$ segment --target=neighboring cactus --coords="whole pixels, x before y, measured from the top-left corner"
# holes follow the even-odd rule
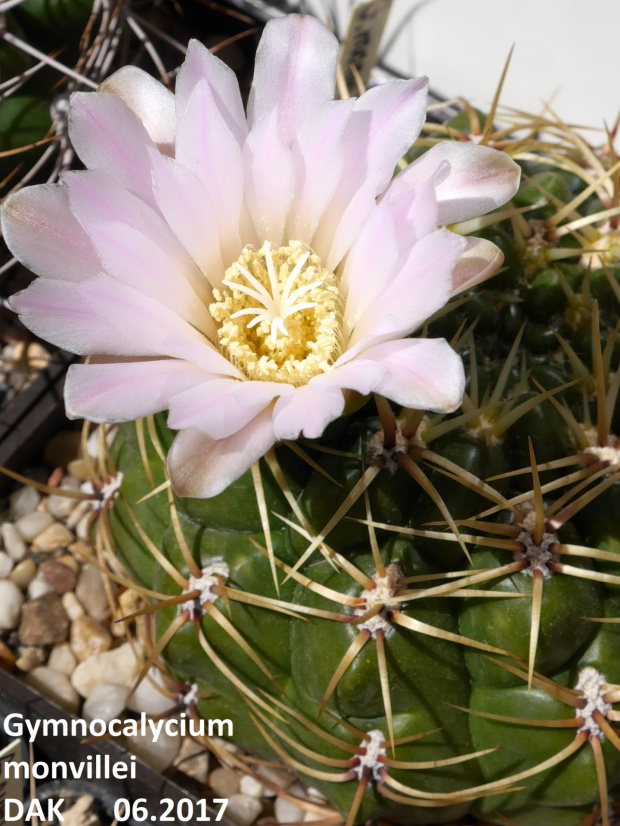
[[[542,826],[573,826],[587,822],[597,800],[608,824],[609,789],[620,781],[620,743],[613,704],[620,695],[620,582],[618,509],[620,457],[613,434],[619,379],[618,283],[613,262],[617,166],[613,151],[595,153],[566,127],[552,127],[564,139],[548,152],[537,142],[504,146],[523,163],[524,181],[512,205],[479,221],[483,236],[503,245],[507,267],[495,278],[428,324],[427,335],[448,335],[470,366],[462,413],[427,417],[423,411],[396,411],[380,397],[332,425],[323,438],[280,445],[219,496],[205,500],[176,498],[168,484],[164,461],[173,436],[160,417],[122,426],[113,449],[113,472],[122,472],[121,494],[109,515],[110,541],[135,582],[148,591],[159,640],[145,669],[161,655],[176,677],[201,687],[200,715],[234,720],[236,743],[254,753],[282,760],[324,793],[351,824],[377,818],[418,824],[451,821],[470,811],[489,822]],[[445,128],[429,125],[426,131],[436,140]]]

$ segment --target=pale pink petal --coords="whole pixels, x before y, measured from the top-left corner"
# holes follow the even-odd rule
[[[346,148],[346,161],[334,198],[324,214],[317,231],[317,244],[330,262],[329,267],[334,269],[364,226],[363,207],[383,192],[392,177],[395,166],[417,137],[424,121],[427,92],[427,78],[420,78],[412,81],[392,81],[369,90],[357,100],[343,137]]]
[[[389,211],[376,206],[367,221],[363,232],[353,245],[347,257],[342,276],[341,289],[346,298],[346,305],[343,322],[345,330],[353,330],[358,321],[395,279],[398,273],[399,249],[394,221]]]
[[[144,202],[129,193],[105,173],[96,170],[66,174],[64,178],[69,194],[71,209],[91,239],[106,273],[167,304],[180,315],[212,338],[216,336],[214,322],[206,307],[212,299],[211,291],[204,277],[164,220]]]
[[[240,146],[219,111],[210,88],[206,80],[201,80],[195,87],[184,111],[179,115],[176,146],[176,160],[194,173],[207,193],[212,204],[216,205],[216,214],[220,235],[220,246],[224,261],[229,265],[239,256],[242,246],[240,235],[240,225],[242,214],[243,186],[243,170]]]
[[[173,153],[176,122],[174,94],[160,82],[144,71],[134,66],[124,66],[100,84],[98,92],[111,93],[122,99],[137,116],[156,145],[167,154]]]
[[[276,439],[273,429],[271,408],[267,408],[244,428],[226,439],[214,440],[197,430],[191,429],[181,431],[176,437],[168,454],[168,471],[174,491],[180,496],[208,498],[216,495],[224,490],[241,476],[274,445]]]
[[[79,286],[80,295],[117,330],[119,341],[129,342],[136,350],[142,344],[144,354],[153,354],[186,360],[194,363],[206,372],[241,377],[240,372],[196,330],[167,306],[108,276],[100,276]],[[123,351],[112,349],[102,351],[90,349],[88,352],[124,355]]]
[[[494,275],[501,268],[504,258],[502,251],[494,244],[486,239],[470,237],[466,237],[467,246],[455,267],[452,278],[453,284],[451,295],[455,295],[469,289]]]
[[[355,241],[362,233],[368,219],[374,210],[376,203],[377,186],[374,179],[368,179],[357,191],[347,204],[338,204],[343,209],[342,213],[334,209],[334,200],[325,212],[320,222],[315,235],[314,247],[324,261],[327,269],[334,272]]]
[[[153,204],[150,164],[147,149],[155,146],[144,126],[135,113],[117,95],[77,92],[72,95],[69,113],[69,134],[73,145],[79,157],[87,168],[106,171],[124,187],[147,202]]]
[[[363,312],[388,289],[399,273],[405,266],[415,244],[424,237],[437,229],[437,203],[435,197],[434,183],[431,178],[412,193],[405,185],[389,187],[388,193],[373,210],[367,220],[363,232],[354,243],[346,259],[341,278],[341,289],[347,300],[345,327],[352,328]]]
[[[484,214],[506,203],[517,191],[520,178],[520,168],[507,154],[488,147],[452,141],[443,141],[435,145],[397,176],[413,189],[426,180],[446,161],[449,165],[449,172],[437,186],[437,197],[439,205],[439,224],[450,224]]]
[[[383,343],[364,351],[363,360],[376,362],[386,371],[375,387],[375,391],[395,402],[410,408],[440,412],[452,412],[461,404],[465,383],[465,375],[462,361],[444,339],[408,339]]]
[[[102,268],[91,243],[71,212],[66,189],[62,186],[54,184],[45,184],[18,190],[4,200],[1,216],[2,234],[11,252],[27,267],[40,276],[68,281],[80,281],[97,274]]]
[[[220,378],[202,382],[172,398],[170,404],[169,426],[175,429],[195,428],[214,439],[226,438],[244,427],[267,407],[276,397],[291,395],[294,390],[293,386],[283,383],[270,382],[238,381]]]
[[[216,211],[201,183],[193,173],[172,159],[153,153],[152,158],[154,193],[158,205],[165,219],[212,287],[220,286],[224,273],[224,266],[221,253]]]
[[[345,400],[342,390],[337,387],[322,388],[318,389],[309,384],[297,388],[292,396],[278,399],[275,405],[273,417],[274,432],[279,440],[286,439],[295,440],[302,434],[308,438],[317,438],[323,433],[328,424],[340,416],[344,409]]]
[[[302,434],[308,438],[317,438],[321,436],[328,424],[340,416],[343,412],[346,400],[346,391],[353,390],[363,395],[370,393],[380,381],[384,371],[382,366],[374,362],[361,359],[349,363],[313,378],[307,385],[295,388],[294,394],[277,400],[274,410],[274,430],[278,439],[296,439]]]
[[[177,112],[179,116],[185,111],[195,87],[201,80],[206,81],[211,91],[213,102],[222,118],[238,143],[242,145],[247,134],[247,128],[245,114],[237,80],[234,71],[212,53],[202,44],[193,38],[189,43],[185,60],[179,71],[176,81],[175,92]]]
[[[381,325],[390,319],[391,337],[401,338],[410,334],[447,302],[452,289],[452,272],[466,245],[465,240],[443,229],[426,236],[413,246],[411,253],[401,270],[379,296],[374,299],[372,293],[368,294],[369,298],[365,311],[359,317],[349,335],[347,353],[354,348],[359,352],[358,346],[369,337],[377,335]],[[360,289],[364,286],[360,280]],[[364,347],[370,346],[364,342]]]
[[[245,195],[256,233],[261,242],[266,240],[278,246],[285,242],[284,232],[290,207],[293,199],[295,183],[295,173],[291,152],[278,136],[276,125],[276,113],[272,112],[254,125],[249,135],[243,151],[243,157],[246,185]]]
[[[213,342],[217,342],[217,328],[206,304],[194,292],[184,271],[194,267],[193,262],[186,255],[176,258],[150,237],[140,232],[125,222],[102,222],[89,226],[89,233],[104,265],[106,273],[114,278],[165,305],[180,318],[201,332]]]
[[[303,240],[312,245],[313,236],[322,216],[333,197],[345,162],[346,147],[342,139],[343,133],[351,113],[354,102],[353,98],[342,101],[334,101],[327,104],[311,119],[303,121],[292,148],[292,152],[296,173],[295,195],[288,222],[288,238]]]
[[[436,193],[436,177],[431,177],[426,181],[419,184],[413,192],[401,179],[396,178],[379,201],[380,208],[389,209],[395,223],[396,233],[402,250],[409,248],[420,239],[434,231],[440,226],[439,217],[439,211]]]
[[[80,284],[49,279],[39,279],[10,299],[12,309],[19,314],[22,322],[38,336],[76,354],[106,353],[122,356],[133,356],[156,355],[155,351],[138,338],[123,336],[101,308],[92,305],[82,294]]]
[[[204,379],[205,373],[195,366],[184,361],[170,359],[166,360],[149,360],[137,362],[118,362],[106,364],[73,365],[69,367],[64,391],[66,411],[68,418],[85,418],[94,422],[119,422],[128,421],[154,414],[167,408],[171,397]]]
[[[257,50],[253,83],[248,104],[248,121],[251,127],[271,112],[277,112],[277,129],[280,139],[290,147],[303,120],[312,117],[316,109],[334,98],[337,57],[339,47],[337,39],[316,19],[310,16],[289,15],[267,22]]]

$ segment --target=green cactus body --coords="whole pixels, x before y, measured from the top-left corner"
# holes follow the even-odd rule
[[[350,824],[377,818],[416,824],[452,822],[470,811],[488,823],[534,826],[579,826],[602,800],[605,825],[609,792],[620,780],[620,757],[614,703],[620,676],[618,466],[614,433],[618,384],[617,271],[598,258],[592,271],[580,250],[595,242],[596,223],[565,233],[553,218],[587,186],[584,178],[550,164],[526,160],[527,177],[514,203],[522,212],[503,212],[479,231],[505,249],[507,267],[497,278],[429,324],[428,335],[450,335],[469,368],[464,409],[447,418],[395,411],[373,400],[313,442],[280,446],[220,495],[208,500],[180,500],[166,484],[165,457],[173,437],[161,417],[121,426],[111,455],[115,472],[123,472],[121,492],[106,519],[118,557],[155,607],[156,637],[168,668],[178,679],[200,687],[199,713],[208,718],[231,718],[236,743],[250,752],[284,762],[319,789]],[[595,194],[578,205],[585,216]]]

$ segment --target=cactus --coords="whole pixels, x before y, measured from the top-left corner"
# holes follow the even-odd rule
[[[331,425],[321,438],[280,444],[219,495],[205,500],[178,497],[171,489],[164,462],[173,437],[162,414],[122,426],[104,468],[109,477],[123,478],[120,493],[100,524],[98,542],[114,547],[131,580],[143,588],[158,638],[142,673],[161,660],[177,679],[200,688],[193,714],[234,720],[234,742],[251,753],[283,762],[325,794],[349,825],[377,818],[413,824],[448,822],[472,812],[487,823],[557,826],[591,823],[597,802],[603,824],[609,824],[610,795],[620,780],[620,746],[614,702],[620,698],[619,566],[617,408],[619,351],[617,242],[618,172],[612,145],[596,152],[563,124],[532,119],[526,142],[490,126],[482,139],[520,160],[523,185],[509,206],[456,230],[476,233],[501,245],[507,259],[504,271],[431,319],[424,334],[447,336],[466,361],[468,381],[462,409],[451,416],[400,409],[378,396]],[[441,139],[467,139],[480,117],[467,110],[450,124],[428,124],[414,155]],[[545,132],[556,135],[555,145],[545,143]]]

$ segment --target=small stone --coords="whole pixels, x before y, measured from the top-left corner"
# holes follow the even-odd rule
[[[24,600],[22,593],[18,586],[10,580],[0,580],[0,629],[8,630],[16,628],[19,623],[22,605]]]
[[[34,371],[40,371],[45,369],[49,363],[51,358],[50,354],[42,345],[37,342],[31,342],[26,349],[25,356],[29,370]]]
[[[95,719],[99,719],[109,722],[113,719],[118,718],[125,707],[128,696],[130,691],[130,687],[109,683],[100,683],[93,688],[85,702],[82,711],[82,716],[89,722]]]
[[[114,674],[114,679],[117,684],[132,687],[141,667],[141,648],[138,643],[132,643],[127,642],[117,648],[93,656],[78,665],[71,676],[72,685],[81,696],[88,697],[95,684],[108,681],[110,676]]]
[[[229,798],[233,795],[238,793],[240,788],[240,778],[235,772],[229,769],[220,767],[210,773],[208,781],[211,788],[218,796],[225,798]]]
[[[8,578],[14,566],[14,562],[8,554],[4,551],[0,551],[0,579],[4,579]]]
[[[56,593],[61,594],[74,590],[76,585],[77,579],[76,573],[64,564],[58,560],[46,560],[39,566],[39,573],[43,578],[52,588]]]
[[[92,522],[90,511],[88,512],[76,523],[74,530],[78,539],[85,543],[89,541]]]
[[[90,465],[84,459],[79,458],[70,461],[67,465],[67,470],[70,475],[78,479],[82,482],[89,481],[91,477],[90,470]]]
[[[245,775],[241,778],[239,791],[247,796],[259,798],[263,796],[264,792],[264,786],[260,782],[250,775]]]
[[[77,619],[85,615],[85,611],[73,592],[68,592],[62,595],[62,601],[63,607],[71,622]]]
[[[141,681],[128,701],[127,708],[132,711],[143,712],[151,716],[155,716],[163,714],[176,706],[177,700],[173,697],[165,695],[164,691],[168,691],[159,669],[153,667],[147,676]]]
[[[62,822],[63,826],[101,826],[102,822],[99,817],[94,806],[94,797],[88,794],[82,794],[71,808],[62,810]]]
[[[47,665],[50,668],[70,676],[74,670],[77,664],[77,660],[68,643],[56,644],[50,654]]]
[[[74,530],[76,526],[85,515],[90,513],[92,509],[92,504],[90,500],[86,500],[81,502],[74,508],[69,516],[66,520],[66,525],[70,530]]]
[[[80,566],[72,554],[68,553],[58,557],[57,562],[62,564],[68,568],[76,575],[80,570]],[[77,543],[73,543],[69,548],[73,547]]]
[[[53,515],[57,519],[65,521],[80,502],[80,499],[63,495],[60,493],[51,496],[47,499],[46,506],[47,511]],[[79,489],[79,481],[73,479],[71,486],[65,481],[61,484],[59,490],[64,490],[73,491]],[[74,487],[74,483],[78,488]]]
[[[61,522],[55,522],[36,536],[32,543],[32,550],[41,553],[49,553],[64,548],[68,545],[73,542],[75,538],[72,532],[67,529]]]
[[[14,523],[16,528],[24,541],[31,542],[48,527],[54,523],[54,519],[51,514],[44,511],[34,511],[23,516]]]
[[[295,780],[289,771],[272,766],[258,765],[256,769],[257,774],[264,778],[267,783],[272,784],[283,790],[289,789]],[[269,788],[267,787],[266,795],[270,796]]]
[[[58,595],[54,593],[48,593],[36,599],[24,603],[22,610],[22,617],[18,632],[20,641],[24,645],[50,645],[65,642],[69,629],[69,620]]]
[[[240,794],[234,794],[228,800],[228,804],[226,810],[226,818],[238,826],[250,826],[262,812],[262,805],[261,801],[255,798]]]
[[[112,636],[101,623],[88,616],[81,616],[71,622],[70,637],[70,645],[72,650],[79,662],[83,662],[93,655],[97,655],[109,650],[112,644]]]
[[[306,811],[304,814],[303,822],[306,823],[321,821],[325,821],[325,815],[318,812],[310,811]]]
[[[23,486],[14,491],[10,498],[10,507],[9,511],[12,519],[16,520],[36,510],[38,505],[41,500],[41,495],[37,489],[31,486]]]
[[[68,677],[60,672],[55,671],[45,666],[40,666],[24,676],[24,682],[38,690],[42,694],[72,713],[77,713],[80,703],[79,697],[69,681]]]
[[[158,772],[161,772],[173,763],[180,747],[181,737],[168,734],[163,728],[155,742],[149,729],[145,735],[138,734],[127,736],[126,741],[128,749]]]
[[[42,576],[37,573],[37,574],[31,581],[28,586],[27,592],[28,596],[32,601],[54,591],[51,587]]]
[[[2,536],[4,547],[7,553],[15,562],[19,562],[25,558],[27,553],[27,548],[25,543],[19,532],[13,523],[9,522],[5,522],[0,527],[0,532]]]
[[[10,673],[13,673],[16,661],[16,657],[13,651],[0,639],[0,668]]]
[[[37,570],[35,562],[30,558],[23,560],[17,564],[11,572],[9,577],[10,581],[14,582],[20,589],[25,590],[36,576]]]
[[[185,737],[182,741],[180,749],[174,762],[175,767],[182,772],[198,781],[201,785],[206,786],[208,781],[209,752],[204,746],[197,742],[191,737]]]
[[[30,672],[35,668],[44,665],[47,659],[47,653],[44,648],[37,646],[21,646],[18,650],[19,656],[15,663],[17,668],[25,672]]]
[[[99,621],[106,620],[110,615],[110,608],[104,587],[102,577],[98,570],[92,566],[85,565],[79,577],[75,592],[76,596],[90,616]]]
[[[83,562],[84,562],[93,557],[93,549],[91,544],[80,540],[77,540],[68,546],[67,550],[74,559],[76,558]],[[76,572],[80,570],[80,566],[76,564]]]
[[[44,450],[44,462],[51,467],[65,467],[72,461],[80,456],[81,448],[81,433],[78,429],[74,431],[61,431],[55,434],[46,444]]]
[[[303,821],[305,812],[300,808],[290,801],[280,797],[275,800],[274,807],[275,816],[278,823],[295,823]]]

